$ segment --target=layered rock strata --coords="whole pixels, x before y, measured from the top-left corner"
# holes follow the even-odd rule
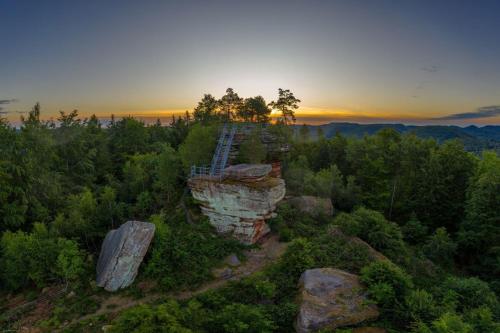
[[[270,231],[265,221],[274,216],[274,211],[278,202],[282,200],[285,194],[285,184],[284,180],[266,175],[272,170],[270,166],[264,167],[260,165],[246,165],[242,167],[234,166],[233,171],[228,173],[228,177],[221,181],[199,178],[190,179],[188,183],[194,198],[200,202],[202,213],[209,217],[211,224],[215,226],[219,233],[230,233],[237,239],[245,244],[252,244]]]

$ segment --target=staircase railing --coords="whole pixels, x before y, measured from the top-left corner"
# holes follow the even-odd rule
[[[215,152],[212,158],[210,172],[211,176],[215,173],[215,169],[220,156],[227,132],[227,123],[225,123],[221,132]]]
[[[193,165],[191,168],[191,178],[203,177],[209,177],[213,179],[217,179],[222,180],[224,175],[224,170],[226,166],[228,160],[232,145],[234,137],[238,129],[238,125],[233,123],[230,131],[228,133],[228,126],[226,122],[220,134],[216,148],[210,166],[197,166]]]
[[[220,163],[220,168],[219,172],[222,174],[226,166],[229,154],[231,149],[234,136],[237,130],[237,124],[233,124],[230,135],[229,136],[228,141],[225,146],[225,150],[223,155],[221,165]]]

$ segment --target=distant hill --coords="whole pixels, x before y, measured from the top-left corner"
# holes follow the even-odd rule
[[[424,138],[434,138],[439,142],[443,142],[450,139],[458,139],[462,141],[468,151],[479,152],[483,150],[490,149],[500,152],[500,126],[496,126],[490,125],[481,127],[473,126],[464,127],[431,125],[420,126],[397,124],[364,124],[340,122],[333,122],[328,124],[318,125],[308,125],[312,136],[316,137],[317,130],[320,126],[326,138],[331,138],[338,132],[345,136],[361,137],[365,135],[372,135],[384,128],[391,128],[401,133],[414,133],[418,136]],[[297,124],[296,128],[297,130],[301,127]]]

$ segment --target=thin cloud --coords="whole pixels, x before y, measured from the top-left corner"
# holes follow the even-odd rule
[[[0,101],[0,105],[5,105],[17,102],[19,100],[15,99],[3,99],[1,100]]]
[[[420,68],[423,72],[424,71],[430,73],[435,73],[439,71],[439,67],[435,65],[430,65],[432,66],[427,66]]]
[[[478,108],[473,112],[469,112],[453,114],[444,117],[432,118],[435,120],[454,120],[473,119],[488,118],[493,117],[500,116],[500,105],[493,105],[491,106],[487,106]]]

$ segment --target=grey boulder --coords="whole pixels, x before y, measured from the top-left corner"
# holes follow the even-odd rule
[[[366,293],[357,276],[338,269],[328,268],[317,268],[304,271],[299,281],[300,287],[300,307],[298,316],[295,325],[297,332],[301,333],[308,332],[313,332],[325,328],[334,329],[345,326],[354,325],[369,320],[377,318],[379,314],[377,307],[373,304],[368,303],[366,297]]]
[[[151,223],[136,221],[128,221],[116,229],[109,231],[104,240],[102,246],[97,265],[97,275],[96,279],[97,285],[108,291],[114,291],[128,286],[134,281],[140,265],[147,251],[155,231],[155,225]]]

